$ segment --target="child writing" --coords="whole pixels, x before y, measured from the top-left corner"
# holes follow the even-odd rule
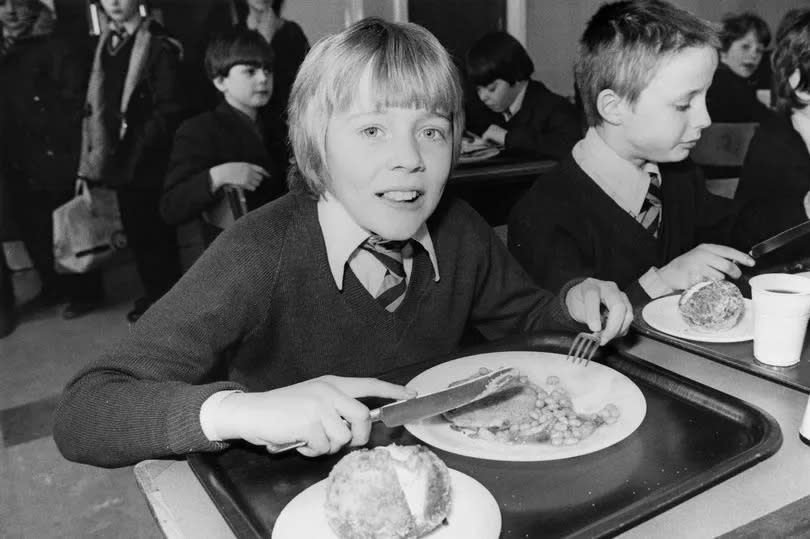
[[[258,111],[267,104],[273,91],[272,79],[273,51],[262,36],[256,32],[236,27],[214,38],[206,50],[206,70],[215,87],[222,93],[223,101],[215,110],[201,114],[183,123],[176,133],[161,203],[161,214],[168,224],[179,224],[190,220],[225,203],[223,188],[228,185],[244,191],[248,209],[252,210],[281,195],[286,189],[283,177],[283,156],[286,152],[278,134],[266,133],[257,120]],[[204,238],[208,244],[222,231],[222,224],[209,217],[204,223]]]
[[[109,25],[98,41],[88,84],[81,153],[78,175],[92,182],[99,182],[116,189],[122,222],[145,292],[126,317],[133,322],[175,283],[181,272],[175,230],[164,223],[160,217],[159,204],[173,134],[184,112],[184,101],[179,82],[180,47],[156,21],[139,15],[139,0],[99,0]],[[79,316],[96,306],[98,302],[70,303],[63,314],[67,319]],[[101,276],[97,274],[97,297],[101,295]]]
[[[625,332],[633,317],[626,297],[614,284],[591,279],[573,281],[557,297],[534,286],[487,224],[464,203],[440,199],[453,162],[459,152],[463,125],[462,90],[452,59],[434,36],[419,26],[367,19],[320,41],[308,55],[294,83],[290,105],[291,140],[296,161],[291,192],[245,216],[221,234],[180,281],[133,327],[130,335],[83,370],[68,384],[55,419],[55,440],[66,458],[103,466],[121,466],[144,459],[223,449],[232,439],[270,446],[300,440],[307,444],[297,450],[308,456],[334,452],[346,444],[366,444],[370,430],[368,409],[356,399],[365,395],[400,399],[414,395],[403,387],[377,379],[389,372],[455,351],[467,325],[473,325],[492,340],[510,333],[586,323],[593,330],[600,329],[600,302],[608,309],[603,342]]]
[[[534,64],[525,49],[514,37],[504,32],[492,32],[477,41],[468,52],[466,58],[466,67],[470,81],[475,87],[478,98],[472,98],[467,111],[467,128],[483,138],[503,147],[506,154],[556,159],[561,159],[569,152],[581,135],[578,117],[575,107],[564,98],[552,92],[540,82],[530,78],[534,70]]]
[[[574,275],[589,275],[618,282],[636,305],[707,279],[737,278],[742,274],[738,265],[753,266],[754,259],[727,244],[750,247],[785,219],[766,211],[743,209],[733,201],[709,194],[688,155],[710,120],[704,100],[718,62],[716,48],[719,42],[713,28],[694,16],[659,0],[639,0],[604,4],[589,21],[583,37],[574,75],[582,96],[589,128],[585,136],[556,168],[536,182],[514,207],[509,220],[509,247],[538,284],[554,291]],[[805,212],[801,199],[793,202]]]

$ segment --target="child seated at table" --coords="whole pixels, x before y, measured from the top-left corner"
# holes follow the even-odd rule
[[[750,247],[783,219],[779,216],[739,206],[734,201],[709,194],[688,154],[710,122],[704,98],[717,65],[718,36],[707,23],[680,9],[660,0],[621,1],[602,6],[590,20],[583,34],[575,72],[589,126],[585,136],[553,171],[537,180],[509,215],[508,241],[511,251],[540,285],[554,291],[575,275],[589,275],[618,282],[636,305],[707,279],[738,278],[742,274],[738,264],[753,266],[753,258],[727,245]]]
[[[505,154],[526,157],[561,159],[566,155],[581,136],[580,124],[574,105],[561,96],[554,93],[539,81],[530,78],[534,70],[534,64],[525,49],[514,37],[504,32],[493,32],[484,36],[473,45],[466,55],[466,68],[470,83],[475,87],[477,97],[470,96],[467,111],[467,129],[488,141],[504,147]]]
[[[795,14],[791,22],[786,24],[782,30],[773,55],[773,79],[775,114],[760,125],[749,145],[736,194],[737,199],[764,207],[770,207],[788,223],[798,224],[807,219],[804,209],[795,202],[807,196],[810,185],[810,54],[810,10]],[[800,255],[807,256],[807,242],[796,247],[804,250]],[[782,257],[790,255],[786,253],[779,253]],[[792,255],[798,254],[792,249]]]
[[[334,452],[347,444],[366,444],[370,433],[369,409],[356,399],[367,396],[403,399],[414,393],[378,378],[435,357],[434,365],[458,347],[461,336],[470,325],[492,340],[516,332],[569,327],[600,329],[600,303],[608,309],[602,343],[626,331],[633,317],[628,300],[615,284],[589,279],[572,281],[556,296],[533,285],[490,227],[465,204],[440,198],[460,146],[463,121],[461,86],[452,60],[433,35],[417,25],[366,19],[319,42],[309,53],[293,85],[290,109],[291,140],[296,162],[289,193],[243,217],[223,232],[170,292],[150,310],[121,342],[83,369],[68,384],[56,414],[54,436],[59,449],[69,459],[102,466],[122,466],[145,459],[224,449],[233,438],[271,447],[294,441],[306,442],[298,451],[308,456]]]
[[[228,187],[243,190],[248,210],[252,210],[278,197],[286,191],[283,162],[286,151],[280,133],[267,133],[257,120],[258,111],[269,102],[272,92],[273,50],[258,32],[236,27],[216,36],[207,47],[205,58],[206,70],[214,85],[224,98],[215,110],[203,113],[184,122],[175,135],[169,167],[161,200],[161,214],[168,224],[176,225],[203,216],[205,243],[209,243],[225,228],[226,221],[217,219],[228,202],[224,192]]]

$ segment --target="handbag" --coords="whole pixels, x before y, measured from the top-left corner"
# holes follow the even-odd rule
[[[120,215],[116,192],[109,188],[101,186],[90,187],[86,180],[79,178],[76,183],[75,197],[53,211],[54,256],[56,270],[61,273],[85,273],[100,267],[118,254],[127,244]]]

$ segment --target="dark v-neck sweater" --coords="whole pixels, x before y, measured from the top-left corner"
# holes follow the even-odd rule
[[[351,271],[347,271],[342,292],[330,272],[314,199],[289,194],[249,214],[223,233],[179,282],[134,325],[131,334],[70,381],[56,416],[54,437],[68,459],[104,466],[121,466],[149,458],[220,449],[224,444],[207,441],[199,424],[199,407],[214,392],[228,388],[262,392],[324,375],[385,377],[389,372],[455,351],[465,330],[472,324],[488,338],[544,328],[576,329],[559,298],[534,286],[487,224],[463,202],[443,202],[428,223],[442,279],[434,282],[432,266],[424,250],[417,253],[406,297],[395,313],[389,313],[366,291]],[[224,373],[220,381],[212,382],[213,372]]]
[[[556,290],[574,276],[587,276],[614,281],[627,292],[633,304],[641,305],[650,299],[637,281],[652,266],[661,267],[701,243],[707,242],[738,246],[746,241],[747,232],[738,218],[741,206],[733,201],[712,195],[706,190],[704,181],[690,160],[659,165],[662,178],[662,226],[657,239],[607,195],[576,163],[570,155],[546,175],[541,176],[511,211],[508,230],[510,250],[538,284],[550,290]]]

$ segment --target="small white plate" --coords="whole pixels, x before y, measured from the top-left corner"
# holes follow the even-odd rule
[[[810,278],[810,271],[806,271],[804,272],[800,272],[795,274],[795,275],[807,278]]]
[[[701,331],[691,327],[681,317],[678,307],[679,295],[661,297],[649,303],[642,309],[642,319],[655,329],[672,336],[695,341],[715,343],[722,343],[741,342],[753,339],[754,329],[752,301],[744,298],[745,310],[741,319],[736,326],[728,330],[715,332]]]
[[[576,411],[582,413],[596,413],[609,403],[613,403],[620,409],[621,415],[615,424],[601,426],[589,437],[574,445],[553,446],[549,443],[510,444],[494,440],[475,439],[450,427],[450,423],[440,416],[432,417],[404,427],[417,438],[440,449],[461,455],[477,458],[504,461],[545,461],[569,458],[594,452],[615,444],[632,434],[642,422],[646,413],[646,399],[636,384],[623,374],[609,367],[593,362],[586,366],[567,360],[565,355],[542,352],[514,351],[482,354],[455,359],[426,370],[406,385],[422,394],[444,389],[452,382],[466,378],[475,373],[482,367],[493,369],[504,367],[516,368],[533,382],[543,387],[548,376],[558,376],[562,387],[567,390]]]
[[[501,514],[497,502],[490,492],[476,480],[463,473],[450,469],[452,502],[446,525],[443,525],[424,537],[428,539],[452,539],[457,538],[480,539],[497,539],[501,530]],[[328,524],[323,508],[325,503],[327,478],[302,491],[286,505],[279,515],[272,532],[272,539],[299,539],[303,538],[338,539]]]

